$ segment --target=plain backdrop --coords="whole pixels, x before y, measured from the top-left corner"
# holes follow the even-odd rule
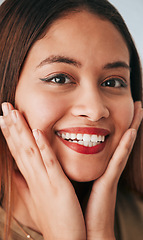
[[[142,63],[143,65],[143,0],[109,0],[119,11],[123,17],[132,35],[135,42],[141,58]],[[0,0],[0,5],[3,1],[5,0]],[[36,0],[38,1],[40,0]]]
[[[143,64],[143,0],[110,0],[110,1],[119,11],[123,17],[131,33],[136,44],[136,46],[138,50],[142,61],[142,66]]]

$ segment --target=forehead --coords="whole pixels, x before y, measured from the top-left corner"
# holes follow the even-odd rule
[[[69,55],[71,59],[76,57],[75,56],[79,59],[80,62],[85,61],[85,59],[93,59],[93,52],[94,54],[94,61],[97,55],[98,63],[100,58],[110,62],[124,59],[129,62],[129,52],[126,43],[121,34],[111,22],[96,15],[85,11],[76,13],[70,14],[59,19],[54,22],[48,30],[44,37],[36,42],[33,46],[30,51],[30,55],[35,56],[35,59],[46,58],[47,55],[53,55],[57,54],[62,55]]]

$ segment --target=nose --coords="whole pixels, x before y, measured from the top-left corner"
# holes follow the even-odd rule
[[[85,88],[85,89],[82,88],[75,99],[72,109],[72,115],[77,116],[75,117],[80,117],[88,119],[88,120],[96,122],[104,118],[108,118],[110,114],[109,111],[107,104],[107,103],[104,98],[100,92],[100,91],[95,88],[91,87],[90,89]]]

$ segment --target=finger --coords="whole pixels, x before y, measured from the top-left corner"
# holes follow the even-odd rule
[[[59,178],[64,180],[65,182],[65,175],[51,147],[47,139],[41,131],[37,129],[34,129],[33,132],[34,137],[40,151],[42,158],[44,164],[51,182],[55,183],[56,182],[54,181],[59,182]]]
[[[105,173],[105,178],[108,184],[112,185],[113,183],[117,184],[121,174],[123,170],[124,169],[127,162],[127,160],[131,151],[136,138],[136,130],[134,129],[130,129],[126,131],[126,132],[123,136],[117,148],[108,165],[107,169]]]
[[[26,180],[34,178],[33,179],[35,182],[35,178],[39,176],[39,169],[41,169],[42,173],[44,170],[46,174],[44,165],[41,159],[41,156],[34,139],[30,129],[29,128],[22,115],[16,110],[12,110],[5,116],[1,118],[1,128],[9,147],[12,154],[21,172],[24,176]]]
[[[10,111],[14,109],[12,105],[6,102],[2,103],[2,106],[3,116],[7,116],[8,115]],[[0,124],[1,128],[5,130],[4,132],[7,137],[9,134],[9,129],[8,129],[4,119],[2,116],[0,116],[1,120],[0,119]]]
[[[3,115],[6,116],[8,115],[11,110],[14,110],[14,107],[12,106],[13,105],[7,102],[3,102],[5,103],[2,103],[2,107]]]
[[[5,118],[2,116],[0,116],[0,127],[4,137],[5,137],[6,140],[8,144],[9,149],[13,157],[14,157],[15,147],[13,143],[13,141],[11,141],[10,137],[9,139],[10,134],[9,129],[6,124],[5,122]]]
[[[133,128],[137,130],[138,130],[140,124],[143,118],[143,110],[142,105],[140,101],[136,101],[138,102],[135,102],[134,107],[134,116],[131,126],[131,128]]]

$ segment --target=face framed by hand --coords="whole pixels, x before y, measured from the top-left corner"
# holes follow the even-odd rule
[[[23,114],[28,122],[31,129],[41,129],[50,143],[64,171],[69,178],[76,181],[90,181],[99,178],[104,172],[112,155],[116,148],[123,134],[129,127],[132,121],[134,113],[134,106],[131,94],[130,83],[130,70],[129,66],[130,58],[128,49],[124,39],[112,23],[88,12],[83,11],[57,20],[50,28],[45,36],[33,45],[27,57],[21,73],[15,96],[15,105]]]

